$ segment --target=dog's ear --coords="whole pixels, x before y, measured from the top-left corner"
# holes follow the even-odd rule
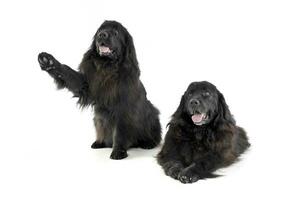
[[[180,103],[176,111],[173,115],[173,117],[179,118],[183,113],[185,109],[185,95],[186,94],[182,95]]]
[[[232,116],[227,104],[226,103],[225,99],[222,93],[218,91],[218,112],[214,122],[217,126],[218,123],[226,123],[235,124],[235,120],[234,120],[233,116]]]
[[[97,31],[93,37],[93,39],[89,49],[88,50],[84,55],[82,61],[82,62],[91,58],[91,56],[95,56],[99,53],[97,53],[96,43]]]
[[[183,112],[184,111],[185,103],[185,95],[182,95],[181,99],[180,104],[178,107],[176,112]]]
[[[169,122],[167,126],[169,126],[171,124],[184,124],[183,117],[182,119],[185,107],[185,95],[182,95],[181,99],[180,104],[175,112],[172,116],[172,118],[170,122]]]
[[[132,37],[131,36],[128,32],[129,31],[125,30],[125,36],[126,34],[125,41],[125,56],[126,60],[130,61],[133,64],[138,67],[138,63],[136,55],[136,53]]]
[[[89,48],[90,51],[95,51],[96,52],[97,51],[96,46],[96,41],[98,30],[97,30],[93,37],[92,42],[90,46],[90,50]]]

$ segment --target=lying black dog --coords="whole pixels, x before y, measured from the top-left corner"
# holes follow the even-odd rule
[[[165,138],[165,142],[160,153],[158,155],[158,162],[163,168],[167,175],[179,180],[183,183],[190,183],[195,182],[200,179],[217,177],[212,173],[218,169],[229,165],[236,161],[240,155],[250,146],[248,139],[244,130],[237,126],[230,112],[222,94],[218,91],[216,87],[210,83],[205,82],[195,82],[191,83],[182,98],[179,106],[177,110],[173,115],[169,125],[169,129]]]
[[[159,144],[161,140],[161,128],[158,116],[159,112],[147,99],[146,92],[142,83],[139,79],[140,72],[132,38],[126,29],[120,23],[113,21],[105,21],[96,32],[94,39],[90,48],[85,54],[79,68],[79,72],[75,71],[69,67],[60,63],[51,55],[47,53],[40,53],[38,58],[41,68],[49,73],[54,79],[57,84],[58,88],[67,88],[79,99],[78,103],[84,107],[90,105],[94,106],[95,115],[94,119],[97,135],[96,141],[92,144],[92,148],[114,147],[110,158],[115,159],[122,159],[127,157],[127,150],[131,147],[139,147],[147,149],[153,148]]]

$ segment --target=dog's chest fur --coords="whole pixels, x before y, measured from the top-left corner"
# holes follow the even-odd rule
[[[126,102],[129,97],[134,95],[132,93],[137,90],[137,83],[138,77],[132,75],[130,71],[123,67],[115,65],[111,63],[108,63],[97,60],[88,62],[86,65],[82,65],[81,68],[87,79],[89,86],[89,91],[92,98],[95,102],[95,104],[101,107],[106,108],[111,108],[119,104],[119,103]]]
[[[107,101],[106,100],[110,102],[118,98],[119,88],[119,84],[120,80],[118,70],[114,68],[110,69],[106,68],[100,68],[102,69],[97,69],[96,68],[95,73],[91,74],[89,82],[90,90],[91,93],[94,98],[97,99],[101,98],[102,100],[103,101]]]
[[[209,153],[213,152],[215,150],[215,146],[214,143],[216,143],[216,136],[214,132],[206,127],[195,127],[197,128],[192,128],[188,130],[182,130],[181,137],[182,143],[181,154],[187,164],[189,164],[195,161],[200,159],[204,156],[205,156]]]

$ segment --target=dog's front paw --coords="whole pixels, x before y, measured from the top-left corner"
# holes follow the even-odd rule
[[[127,157],[128,155],[126,150],[113,150],[111,154],[110,158],[115,160],[119,160]]]
[[[163,166],[164,170],[166,175],[171,177],[175,179],[178,179],[178,175],[181,171],[183,168],[182,164],[178,162],[172,161],[170,161],[166,163]]]
[[[60,64],[52,55],[45,52],[43,52],[38,55],[38,61],[42,70],[49,71],[54,69],[60,65]]]
[[[107,146],[103,143],[98,141],[95,141],[91,146],[92,150],[93,149],[105,148]]]
[[[181,182],[185,184],[188,183],[193,183],[199,180],[199,178],[200,180],[199,175],[192,171],[188,169],[187,171],[187,169],[183,169],[178,175],[178,180]]]
[[[171,167],[165,171],[166,175],[171,177],[175,179],[178,179],[178,176],[181,170],[181,169],[176,166],[173,166]]]

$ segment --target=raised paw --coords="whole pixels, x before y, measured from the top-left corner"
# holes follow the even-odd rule
[[[97,141],[95,141],[91,146],[92,150],[93,149],[105,148],[106,147],[104,143],[101,143]]]
[[[42,70],[49,71],[54,69],[60,65],[60,64],[52,55],[45,52],[43,52],[38,55],[38,61]]]
[[[183,183],[185,184],[188,183],[193,183],[199,180],[200,179],[199,175],[194,172],[190,170],[183,169],[178,175],[178,180]]]
[[[110,158],[114,160],[119,160],[127,157],[128,155],[126,150],[113,150],[111,154]]]

